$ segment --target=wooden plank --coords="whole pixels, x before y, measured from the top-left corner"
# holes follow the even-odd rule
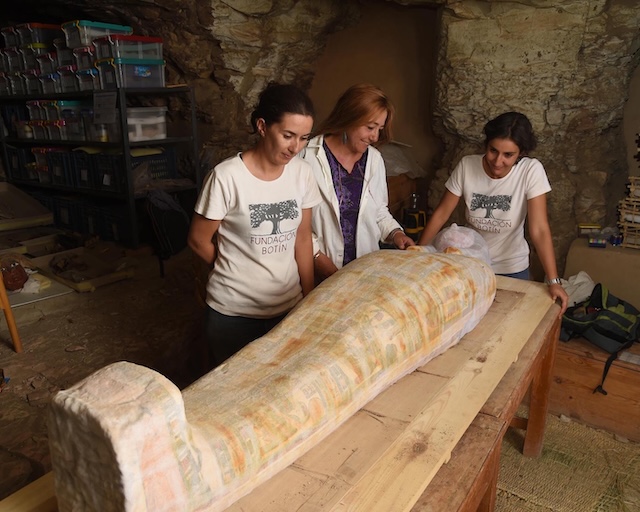
[[[0,510],[3,512],[57,512],[57,501],[55,495],[53,473],[49,472],[42,477],[21,489],[15,493],[0,501]]]
[[[498,299],[483,321],[457,345],[389,389],[403,390],[403,381],[422,373],[447,380],[446,384],[435,387],[428,392],[411,391],[401,400],[385,394],[370,403],[361,411],[374,414],[381,429],[354,429],[347,433],[337,431],[309,454],[318,449],[350,454],[349,449],[357,443],[378,447],[363,460],[358,460],[357,466],[343,463],[332,475],[327,473],[328,466],[306,456],[299,459],[293,466],[310,474],[315,472],[328,478],[320,490],[298,488],[296,495],[308,497],[302,506],[291,507],[286,500],[278,500],[278,490],[270,488],[271,481],[264,483],[259,493],[254,492],[241,499],[232,510],[255,510],[266,497],[279,505],[279,510],[313,511],[326,510],[399,511],[410,510],[440,467],[445,462],[475,416],[553,304],[544,285],[498,277]],[[410,410],[413,418],[389,445],[390,428],[398,428],[389,414],[394,400],[398,400],[399,408]],[[341,444],[330,447],[339,438]],[[379,449],[388,446],[381,455]]]
[[[449,512],[476,511],[483,500],[495,500],[495,490],[492,486],[497,477],[502,438],[508,426],[504,421],[479,413],[454,449],[451,461],[443,465],[411,510],[411,512],[435,512],[444,511]],[[493,510],[492,506],[488,505],[487,510]]]
[[[604,368],[604,357],[597,348],[572,341],[566,343],[560,342],[557,350],[550,395],[550,411],[555,414],[563,414],[589,426],[600,428],[625,437],[633,441],[640,442],[640,366],[618,361],[613,363],[606,378],[604,388],[609,394],[593,393],[594,388],[600,383]]]

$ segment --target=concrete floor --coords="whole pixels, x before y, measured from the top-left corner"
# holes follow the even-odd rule
[[[123,265],[136,269],[133,278],[102,286],[90,293],[73,293],[28,304],[13,309],[24,350],[19,354],[14,352],[4,318],[0,320],[0,365],[9,381],[0,394],[0,500],[51,470],[47,437],[47,407],[51,396],[111,362],[126,360],[156,369],[183,388],[206,370],[197,338],[201,330],[201,307],[197,299],[192,256],[187,250],[165,262],[165,278],[160,276],[157,258],[147,250],[127,255],[120,249]]]

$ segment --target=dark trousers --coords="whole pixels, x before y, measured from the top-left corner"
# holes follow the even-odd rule
[[[205,338],[207,343],[210,361],[211,365],[215,367],[219,365],[251,342],[267,333],[285,317],[286,313],[276,317],[265,319],[234,316],[227,316],[207,307],[205,318]]]

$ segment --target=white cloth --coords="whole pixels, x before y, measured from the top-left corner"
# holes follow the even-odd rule
[[[494,272],[498,274],[505,274],[521,272],[529,267],[529,247],[524,235],[524,226],[527,213],[527,200],[549,192],[551,188],[544,168],[540,161],[534,158],[523,157],[504,178],[492,179],[483,170],[482,161],[483,155],[470,155],[462,158],[445,184],[446,188],[455,195],[464,198],[466,223],[481,234],[488,244]]]
[[[309,165],[297,156],[285,166],[282,175],[274,181],[263,181],[251,174],[239,155],[221,162],[206,178],[195,208],[196,212],[211,220],[222,220],[218,232],[218,255],[207,285],[207,305],[224,315],[263,318],[274,317],[291,309],[302,297],[298,268],[295,259],[295,240],[303,209],[311,208],[322,200]]]
[[[384,162],[379,151],[369,146],[356,233],[356,258],[379,249],[379,242],[385,242],[392,231],[401,227],[388,210],[388,190]],[[338,199],[333,184],[331,171],[323,145],[323,136],[316,136],[300,154],[311,165],[319,187],[323,202],[313,208],[314,253],[320,251],[329,257],[338,268],[342,268],[344,253],[344,242],[341,229]]]
[[[562,285],[569,297],[569,307],[574,306],[588,299],[591,295],[596,284],[585,271],[579,271],[578,274],[571,276],[566,280],[562,279]]]

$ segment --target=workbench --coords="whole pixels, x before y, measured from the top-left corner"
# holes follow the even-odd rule
[[[559,308],[548,295],[547,286],[538,283],[498,277],[498,291],[493,305],[477,327],[452,348],[391,386],[354,415],[324,440],[292,464],[230,507],[228,511],[275,512],[315,510],[391,511],[452,511],[492,510],[494,506],[501,440],[509,424],[526,430],[524,455],[537,456],[541,453],[548,402],[550,381],[559,327]],[[56,511],[52,474],[50,473],[0,503],[0,509],[7,512]],[[514,417],[524,396],[530,389],[528,421]]]

